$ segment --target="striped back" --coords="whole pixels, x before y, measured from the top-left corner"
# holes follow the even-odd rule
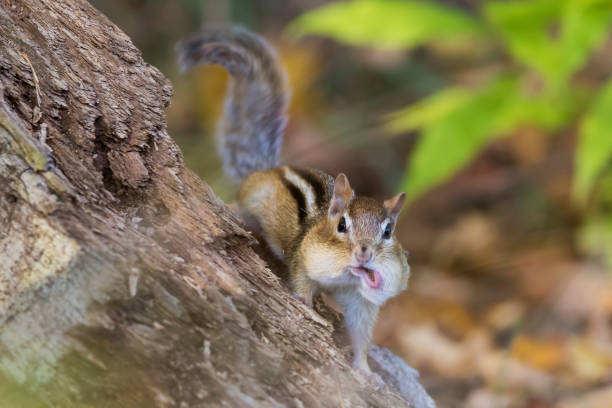
[[[295,201],[298,209],[298,214],[300,225],[304,225],[310,220],[326,212],[333,190],[334,178],[330,175],[324,172],[314,169],[307,169],[290,166],[283,166],[276,169],[278,176]]]

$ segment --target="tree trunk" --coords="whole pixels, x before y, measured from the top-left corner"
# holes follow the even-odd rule
[[[172,96],[172,87],[158,70],[146,64],[128,37],[84,0],[0,0],[0,398],[2,407],[138,407],[257,406],[334,407],[347,406],[434,406],[417,382],[415,373],[389,351],[372,348],[372,365],[390,385],[378,390],[351,369],[330,321],[290,297],[286,288],[253,251],[253,239],[209,187],[183,165],[181,152],[167,133],[164,112]],[[320,313],[334,317],[323,305]]]

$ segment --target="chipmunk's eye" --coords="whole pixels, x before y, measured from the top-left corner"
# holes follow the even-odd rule
[[[337,228],[338,232],[342,233],[346,232],[346,221],[344,216],[343,215],[340,219],[339,223]]]
[[[389,239],[391,236],[392,231],[392,227],[390,223],[388,223],[385,228],[383,234],[383,238],[385,239]]]

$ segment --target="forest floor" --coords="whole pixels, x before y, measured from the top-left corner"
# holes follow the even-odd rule
[[[569,194],[571,170],[571,138],[562,138],[545,146],[537,157],[523,150],[518,136],[493,145],[469,168],[445,186],[425,197],[410,208],[399,227],[406,247],[411,251],[413,276],[408,291],[385,309],[376,331],[375,342],[392,349],[421,371],[423,383],[440,407],[494,408],[498,407],[547,408],[603,408],[612,406],[612,279],[603,259],[586,255],[582,247],[584,233]]]

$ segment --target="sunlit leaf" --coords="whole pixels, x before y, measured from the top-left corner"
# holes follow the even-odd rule
[[[566,124],[574,108],[573,99],[568,91],[562,93],[533,95],[524,92],[522,81],[506,78],[479,90],[473,90],[462,88],[451,88],[440,92],[422,101],[391,115],[387,128],[394,133],[419,129],[423,129],[423,133],[410,161],[410,167],[403,185],[410,197],[414,197],[447,178],[467,163],[492,137],[510,132],[520,125],[526,124],[539,127],[546,131],[553,131]]]
[[[612,80],[604,88],[580,125],[578,145],[576,155],[575,168],[574,191],[578,199],[584,200],[605,168],[610,165],[612,158]]]
[[[604,260],[608,267],[608,269],[612,274],[612,218],[609,213],[606,214],[589,214],[581,226],[577,233],[577,243],[579,248],[582,252],[591,256],[599,257]]]
[[[596,347],[593,343],[583,337],[582,339],[576,339],[570,342],[569,351],[570,366],[574,375],[583,380],[588,381],[598,381],[604,379],[609,372],[610,366],[612,363],[612,356]]]
[[[563,29],[562,33],[561,46],[563,60],[561,72],[562,79],[566,78],[585,63],[593,50],[601,44],[610,30],[612,21],[612,1],[608,0],[567,0],[561,23]]]
[[[444,90],[391,115],[386,127],[393,133],[423,129],[421,139],[410,160],[410,167],[403,184],[409,197],[414,197],[447,178],[464,165],[494,136],[507,134],[521,125],[535,126],[545,131],[554,131],[567,124],[572,117],[576,108],[575,95],[568,89],[534,94],[526,91],[522,80],[506,78],[480,90],[455,87]]]
[[[505,2],[487,2],[484,7],[484,13],[487,19],[498,33],[506,44],[510,53],[519,61],[526,65],[535,69],[547,78],[557,78],[559,66],[559,54],[557,48],[552,40],[551,29],[554,22],[560,17],[562,9],[560,0],[520,0]]]
[[[301,16],[290,25],[289,29],[294,35],[316,34],[325,35],[350,44],[359,45],[371,45],[394,48],[407,48],[419,45],[431,40],[460,37],[480,32],[483,28],[478,21],[467,14],[454,7],[438,5],[434,2],[402,0],[354,0],[345,2],[333,3],[313,10]]]
[[[386,126],[392,133],[396,133],[414,130],[443,119],[448,114],[467,102],[472,98],[473,91],[465,88],[454,87],[445,89],[422,101],[389,115],[389,120]]]
[[[522,86],[517,86],[512,94],[508,94],[508,102],[507,109],[499,119],[498,124],[499,131],[510,131],[519,125],[527,125],[535,127],[548,132],[556,131],[566,124],[572,119],[575,112],[578,95],[569,88],[560,88],[538,94],[534,94],[524,91]]]
[[[451,175],[457,170],[466,164],[486,143],[500,131],[500,124],[504,123],[502,119],[508,108],[507,96],[512,93],[516,86],[517,80],[506,78],[493,83],[482,90],[472,92],[472,96],[439,119],[427,124],[410,159],[410,165],[402,186],[408,197],[413,198]],[[419,105],[416,110],[423,110],[423,105]],[[405,112],[410,116],[410,110]]]
[[[544,370],[552,370],[560,368],[565,362],[566,354],[563,343],[556,340],[543,340],[529,337],[526,335],[518,335],[512,343],[511,354],[519,360],[528,364],[533,367]]]
[[[484,9],[487,18],[506,44],[510,53],[519,61],[539,72],[554,86],[562,85],[569,77],[574,72],[586,62],[593,49],[601,44],[610,28],[612,12],[612,2],[608,0],[518,0],[507,2],[488,2]]]

